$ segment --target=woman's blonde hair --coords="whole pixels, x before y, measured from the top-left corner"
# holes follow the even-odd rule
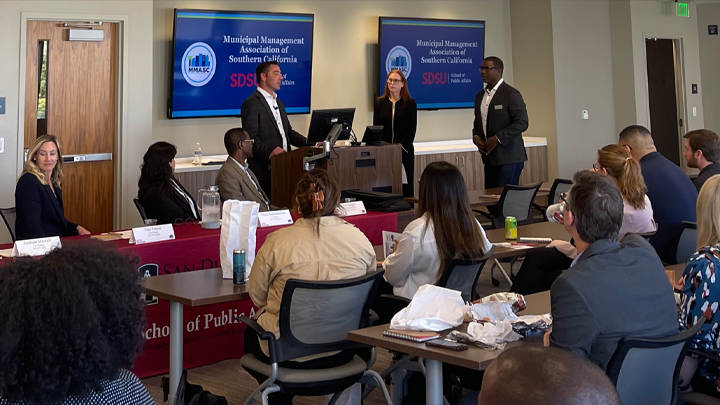
[[[629,153],[625,147],[613,144],[604,147],[598,151],[598,164],[603,168],[617,181],[617,185],[623,197],[630,205],[639,210],[645,208],[645,196],[647,189],[641,170],[639,163],[631,157]]]
[[[63,161],[60,145],[55,135],[50,135],[46,134],[38,137],[35,143],[28,153],[28,156],[26,164],[22,174],[30,173],[36,177],[43,185],[47,185],[48,181],[44,173],[37,165],[36,156],[40,148],[47,142],[53,142],[57,149],[57,161],[51,176],[51,181],[55,186],[60,187],[64,176],[62,167]]]
[[[696,203],[697,219],[697,244],[698,248],[709,246],[720,243],[720,175],[714,175],[705,182],[701,189]]]

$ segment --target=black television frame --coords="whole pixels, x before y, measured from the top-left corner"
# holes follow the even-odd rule
[[[211,12],[223,14],[233,14],[237,13],[263,15],[275,15],[312,17],[312,41],[310,53],[310,64],[309,99],[308,112],[301,112],[287,113],[287,115],[300,115],[312,113],[312,77],[314,57],[314,39],[315,15],[311,13],[293,13],[271,12],[248,11],[226,10],[200,9],[181,9],[175,8],[173,15],[173,31],[171,45],[171,56],[169,70],[169,86],[168,84],[169,93],[167,99],[167,106],[166,117],[171,120],[184,119],[221,118],[235,117],[239,118],[241,115],[220,115],[206,116],[172,117],[172,104],[174,89],[174,72],[176,32],[177,15],[178,11],[185,12]],[[241,104],[243,99],[238,102]]]
[[[473,20],[465,19],[461,20],[455,19],[445,19],[423,18],[399,17],[381,16],[379,17],[378,32],[378,41],[376,57],[376,65],[377,79],[376,86],[382,80],[383,74],[383,69],[381,61],[382,27],[382,23],[383,19],[390,20],[429,21],[438,22],[451,22],[455,23],[459,22],[478,23],[483,23],[485,32],[483,39],[483,58],[487,57],[485,51],[486,50],[487,24],[486,20]],[[428,111],[466,109],[475,108],[474,107],[454,107],[432,108],[422,108],[418,107],[418,110]],[[375,98],[382,96],[379,93],[375,95]],[[478,91],[482,90],[482,87],[478,89]]]

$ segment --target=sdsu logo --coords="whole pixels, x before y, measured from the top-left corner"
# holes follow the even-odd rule
[[[138,273],[141,278],[155,277],[159,275],[158,274],[159,266],[156,264],[146,264],[138,267]],[[154,305],[158,303],[158,297],[151,296],[143,294],[141,294],[141,298],[145,301],[146,305]]]
[[[386,61],[386,74],[388,74],[393,70],[400,70],[404,74],[406,78],[409,78],[411,72],[412,66],[412,61],[411,56],[408,50],[404,46],[398,45],[391,49],[387,56]]]
[[[214,75],[216,68],[216,58],[213,49],[205,43],[201,42],[196,42],[188,47],[183,55],[182,62],[182,74],[186,81],[191,85],[197,87],[203,86],[209,82]]]

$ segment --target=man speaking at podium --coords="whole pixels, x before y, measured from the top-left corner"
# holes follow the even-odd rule
[[[284,105],[277,97],[276,91],[280,90],[283,78],[279,65],[276,61],[267,61],[259,64],[256,68],[257,90],[242,103],[241,110],[242,127],[246,130],[254,141],[253,146],[253,156],[247,159],[249,168],[254,172],[267,196],[271,199],[271,187],[270,158],[276,155],[290,151],[290,145],[298,147],[306,146],[307,141],[304,136],[293,130],[288,120]]]
[[[475,100],[475,116],[473,132],[473,141],[482,155],[485,177],[485,188],[503,187],[509,184],[518,185],[521,172],[527,159],[522,134],[528,127],[528,116],[525,103],[519,91],[504,82],[502,77],[504,65],[501,59],[492,56],[484,59],[479,69],[486,88],[477,93]]]

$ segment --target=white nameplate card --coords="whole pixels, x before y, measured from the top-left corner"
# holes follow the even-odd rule
[[[31,256],[39,256],[44,255],[55,249],[61,248],[62,247],[59,236],[50,237],[17,241],[16,240],[12,252],[12,257]]]
[[[163,241],[174,240],[175,238],[174,230],[172,224],[167,224],[163,225],[159,225],[143,227],[133,228],[129,243],[132,244],[143,244]]]
[[[286,210],[281,210],[261,212],[258,213],[258,221],[261,228],[274,226],[289,225],[294,224],[289,210],[285,209]]]
[[[367,212],[362,201],[353,201],[355,202],[341,203],[339,205],[339,215],[342,217],[346,217],[366,214]]]

